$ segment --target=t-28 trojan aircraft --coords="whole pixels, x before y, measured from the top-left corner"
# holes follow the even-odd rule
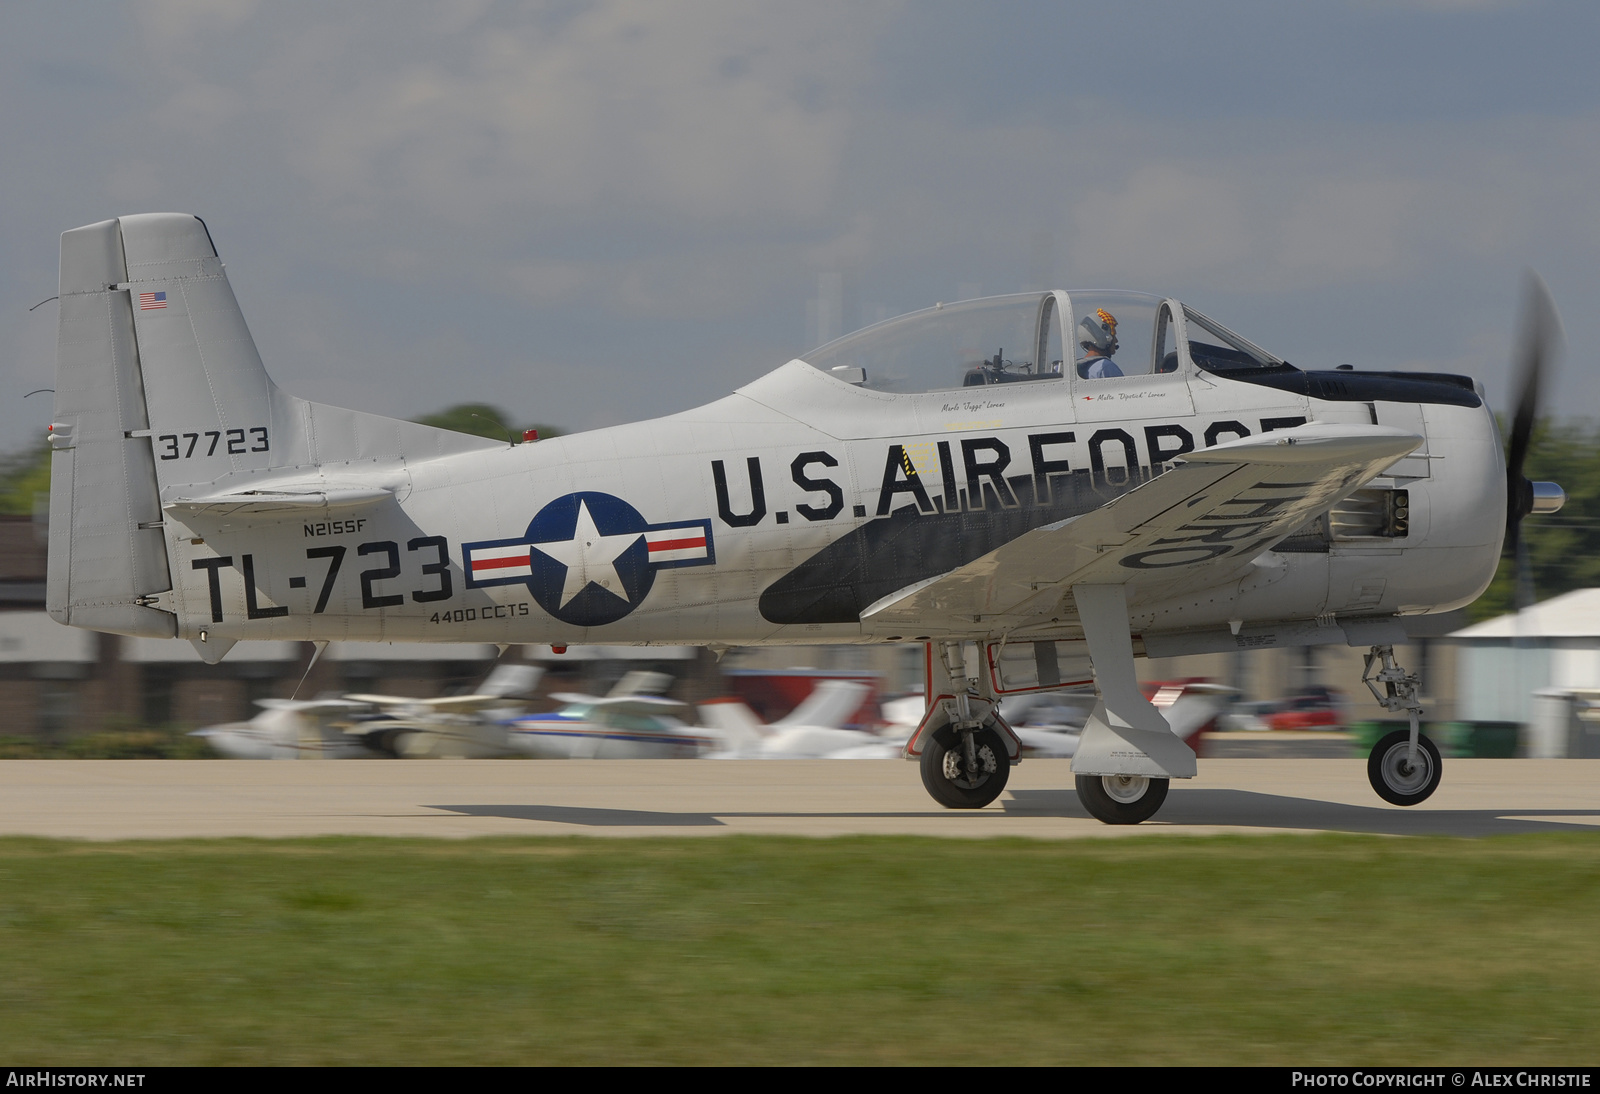
[[[952,808],[980,808],[998,797],[1021,748],[995,707],[1004,694],[1093,683],[1099,696],[1072,763],[1085,808],[1107,823],[1138,823],[1156,812],[1172,778],[1194,777],[1197,759],[1136,685],[1135,657],[1338,642],[1369,647],[1367,683],[1386,708],[1411,714],[1411,727],[1379,741],[1368,767],[1375,790],[1397,805],[1424,800],[1440,780],[1439,752],[1417,729],[1416,679],[1393,661],[1402,617],[1469,604],[1489,583],[1506,536],[1528,512],[1559,507],[1559,487],[1528,483],[1521,472],[1553,310],[1538,294],[1509,462],[1479,384],[1455,375],[1298,369],[1174,299],[1122,292],[1035,292],[940,305],[847,335],[698,410],[536,443],[502,443],[305,401],[277,389],[262,365],[205,224],[191,215],[145,214],[104,221],[63,234],[47,606],[57,621],[102,631],[188,640],[212,663],[240,639],[705,644],[924,642],[928,711],[906,747],[933,798]]]

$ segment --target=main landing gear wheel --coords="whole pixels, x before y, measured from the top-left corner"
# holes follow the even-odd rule
[[[1426,800],[1438,786],[1442,775],[1442,762],[1438,748],[1428,737],[1419,735],[1416,764],[1409,761],[1409,730],[1398,730],[1385,736],[1374,746],[1368,761],[1368,776],[1374,791],[1386,801],[1399,806],[1411,806]]]
[[[1163,804],[1169,789],[1169,779],[1140,776],[1107,776],[1079,775],[1075,777],[1076,790],[1081,802],[1091,815],[1107,824],[1138,824],[1152,817]]]
[[[995,730],[984,726],[972,732],[972,750],[969,756],[959,733],[949,725],[932,733],[924,748],[920,764],[922,782],[934,800],[948,808],[963,809],[981,809],[998,798],[1007,783],[1010,765],[1005,744]]]

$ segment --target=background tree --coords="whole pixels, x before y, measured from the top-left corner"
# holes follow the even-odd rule
[[[51,449],[46,441],[37,447],[0,457],[0,515],[29,515],[35,512],[36,495],[48,497],[50,488],[50,467]]]
[[[29,515],[35,512],[36,497],[49,495],[51,450],[47,442],[42,442],[38,447],[0,456],[0,515]],[[561,431],[549,425],[512,426],[509,414],[489,404],[468,403],[454,406],[414,420],[420,423],[502,441],[514,437],[520,441],[524,428],[537,428],[542,439],[561,435]]]
[[[502,441],[515,437],[519,442],[525,429],[537,429],[541,440],[561,435],[561,431],[549,425],[535,424],[524,426],[513,426],[509,415],[500,409],[488,404],[468,403],[456,405],[416,419],[418,423]]]
[[[1560,514],[1527,517],[1521,527],[1536,602],[1576,589],[1600,586],[1600,426],[1588,421],[1552,422],[1547,420],[1535,428],[1525,472],[1530,479],[1557,482],[1567,493],[1567,502]],[[1484,619],[1515,610],[1516,559],[1507,551],[1489,588],[1470,609],[1473,619]]]

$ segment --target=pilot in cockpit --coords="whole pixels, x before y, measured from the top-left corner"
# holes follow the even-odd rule
[[[1112,358],[1119,347],[1116,334],[1117,319],[1103,308],[1099,308],[1094,316],[1085,317],[1079,324],[1079,345],[1085,354],[1077,363],[1078,374],[1084,378],[1099,378],[1120,377],[1124,374]]]

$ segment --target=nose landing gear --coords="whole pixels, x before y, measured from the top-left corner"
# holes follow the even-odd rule
[[[1440,753],[1434,743],[1425,736],[1418,735],[1415,761],[1411,757],[1412,747],[1409,731],[1397,730],[1383,737],[1371,752],[1368,761],[1368,780],[1381,798],[1395,805],[1406,806],[1417,804],[1429,797],[1438,786],[1442,772]]]
[[[1397,730],[1384,736],[1373,748],[1368,758],[1368,778],[1375,792],[1386,801],[1399,806],[1413,806],[1427,799],[1438,786],[1442,775],[1442,760],[1437,746],[1420,732],[1420,717],[1424,711],[1417,698],[1419,675],[1406,673],[1395,661],[1392,646],[1373,646],[1365,658],[1363,681],[1380,704],[1390,712],[1406,711],[1410,724],[1409,731]]]

